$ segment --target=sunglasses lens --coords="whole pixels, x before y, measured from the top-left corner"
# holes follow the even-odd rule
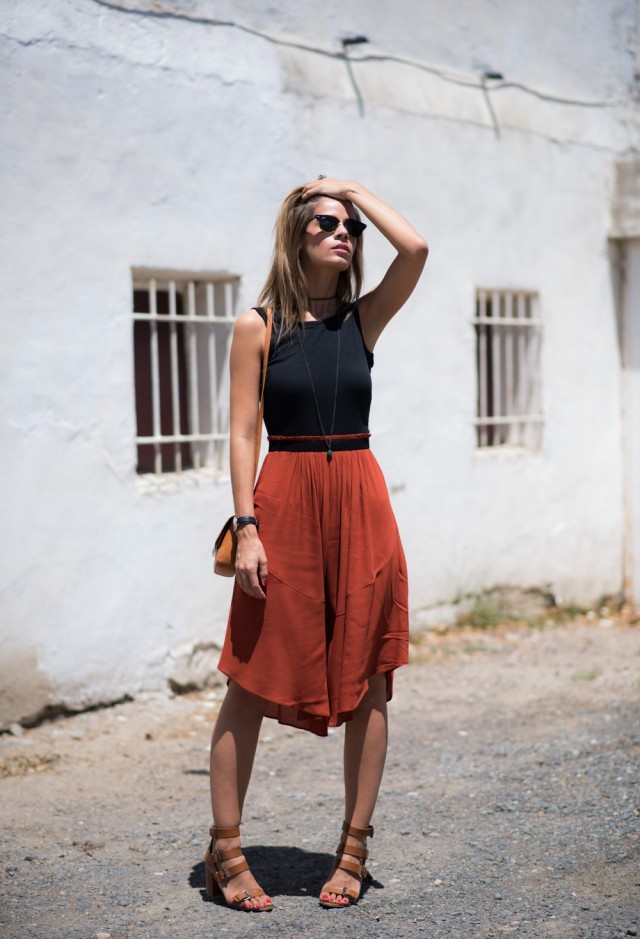
[[[338,227],[339,221],[336,217],[328,215],[318,215],[314,217],[317,219],[319,226],[322,231],[330,233],[335,231]]]
[[[320,229],[325,232],[332,233],[339,227],[340,220],[334,216],[328,215],[316,215],[315,217],[318,222]],[[351,237],[360,237],[367,226],[362,222],[348,217],[343,223],[346,231]]]
[[[363,232],[366,227],[366,224],[360,221],[353,219],[348,218],[344,223],[346,229],[349,235],[356,238],[361,236]]]

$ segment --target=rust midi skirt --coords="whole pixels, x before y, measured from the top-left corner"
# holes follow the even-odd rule
[[[348,721],[367,690],[368,677],[384,672],[387,677],[387,699],[391,699],[393,670],[408,661],[408,607],[406,563],[383,475],[370,449],[335,452],[329,463],[325,452],[268,452],[257,482],[253,504],[268,562],[266,601],[251,598],[235,585],[219,669],[244,689],[269,701],[265,715],[324,737],[328,728]]]

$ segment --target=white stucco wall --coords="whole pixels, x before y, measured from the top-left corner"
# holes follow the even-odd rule
[[[285,191],[319,172],[359,179],[408,215],[432,244],[427,274],[376,350],[373,446],[386,473],[411,568],[414,610],[499,584],[543,586],[583,602],[621,588],[622,494],[619,361],[607,244],[615,159],[639,144],[632,86],[637,48],[636,2],[514,3],[499,0],[451,5],[443,0],[389,4],[282,2],[276,12],[260,3],[23,1],[5,3],[0,48],[0,144],[2,155],[0,255],[4,337],[1,349],[3,539],[0,721],[26,717],[49,705],[81,706],[164,685],[177,650],[222,639],[231,583],[209,575],[211,536],[231,505],[228,480],[190,473],[155,488],[136,476],[131,307],[131,267],[226,271],[242,275],[240,309],[253,304],[266,271],[274,213]],[[542,450],[535,454],[478,453],[475,446],[474,292],[481,285],[537,289],[544,321],[543,384],[545,423]],[[361,115],[345,63],[334,57],[342,37],[354,33],[371,39],[352,56],[400,56],[405,62],[373,57],[351,65],[365,112]],[[379,236],[367,231],[367,270],[373,284],[391,255]],[[478,80],[484,68],[502,71],[511,86],[492,82],[488,99]],[[205,22],[215,16],[270,35]],[[139,15],[152,7],[177,16]]]

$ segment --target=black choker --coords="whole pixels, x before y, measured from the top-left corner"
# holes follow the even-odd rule
[[[331,300],[337,299],[337,294],[327,297],[318,297],[314,298],[310,297],[308,298],[310,302],[330,301]]]

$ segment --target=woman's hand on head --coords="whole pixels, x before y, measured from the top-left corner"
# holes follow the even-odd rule
[[[236,570],[236,580],[241,589],[250,596],[262,600],[266,599],[264,588],[266,582],[268,571],[266,554],[255,528],[251,526],[247,526],[238,530],[237,537]]]
[[[343,201],[350,201],[355,194],[356,184],[352,181],[341,180],[330,178],[322,178],[309,181],[303,188],[301,196],[303,200],[316,196],[322,195]]]

